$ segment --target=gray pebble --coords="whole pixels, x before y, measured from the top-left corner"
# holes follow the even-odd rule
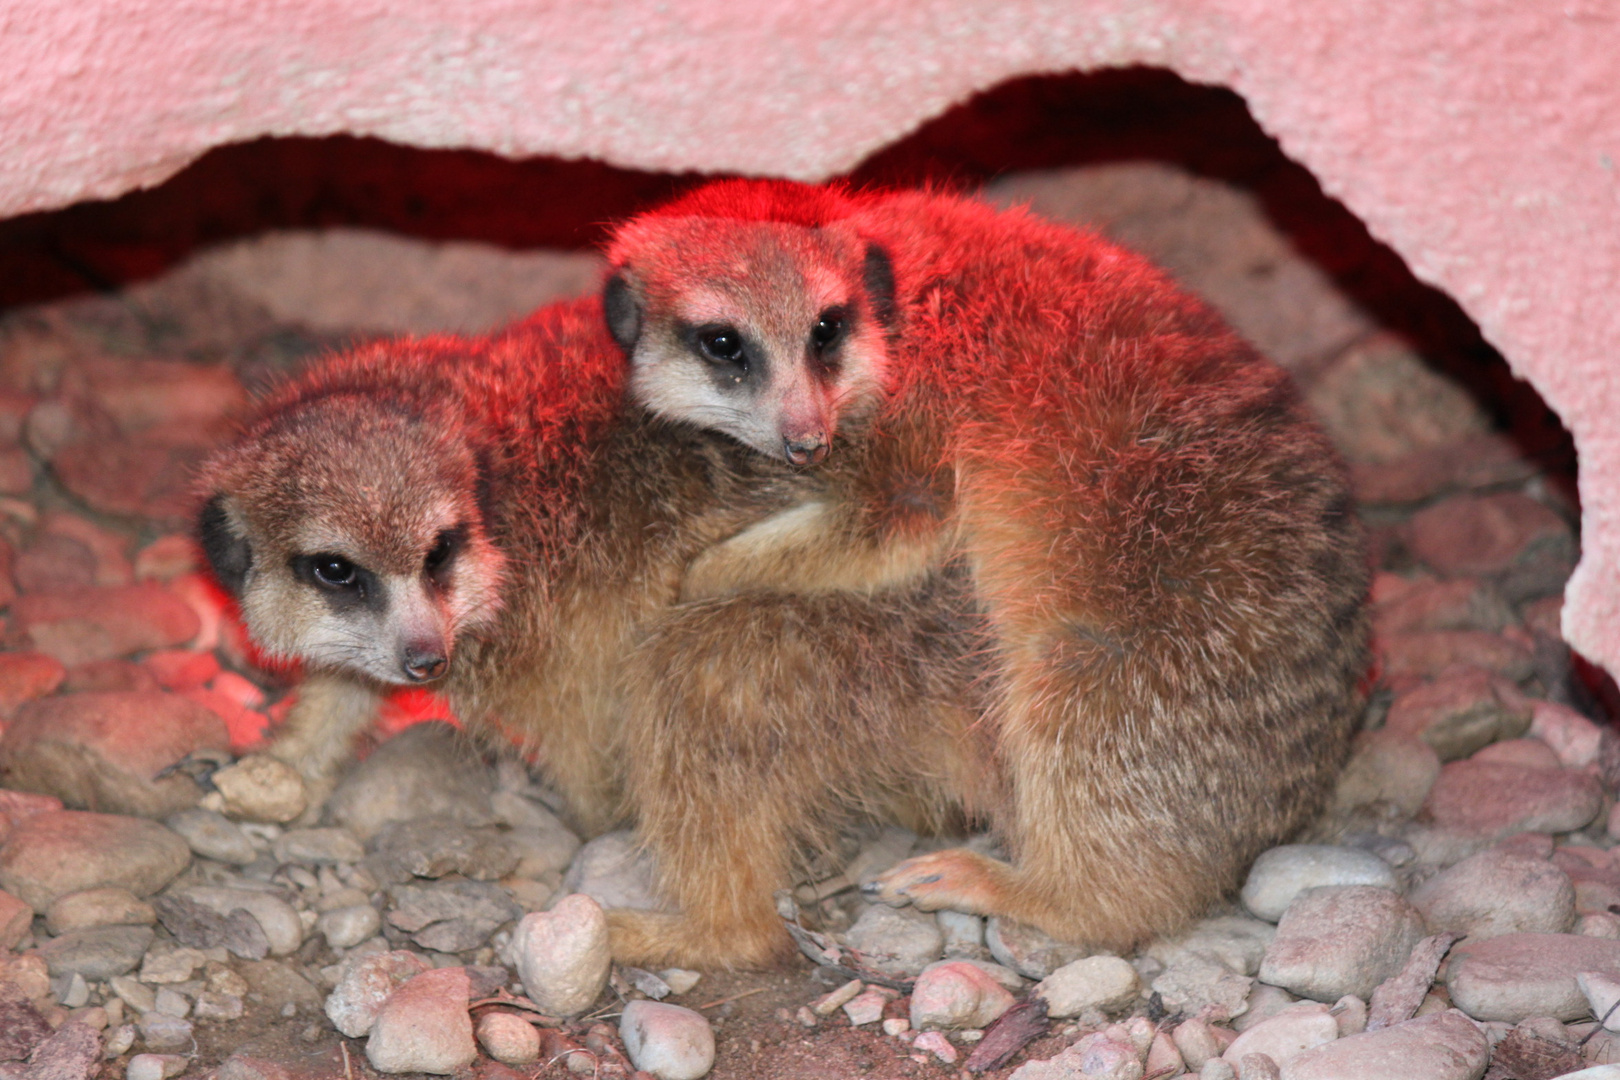
[[[624,1007],[619,1027],[628,1057],[636,1068],[650,1073],[659,1080],[697,1080],[707,1074],[713,1064],[715,1049],[712,1027],[702,1015],[677,1005],[646,1001],[631,1001]]]
[[[369,902],[327,911],[319,916],[316,926],[333,949],[347,949],[359,944],[378,933],[381,926],[381,917],[375,908]]]
[[[867,908],[844,935],[845,943],[860,953],[864,964],[881,973],[899,977],[915,976],[940,957],[944,943],[943,935],[934,916],[908,908],[893,908],[881,903]]]
[[[1257,917],[1273,923],[1279,920],[1297,895],[1305,889],[1323,886],[1370,885],[1388,889],[1398,888],[1392,867],[1375,855],[1359,849],[1326,845],[1299,844],[1276,847],[1264,852],[1253,865],[1241,894],[1244,906]]]
[[[165,825],[183,838],[194,853],[203,857],[234,864],[245,865],[254,862],[259,852],[241,828],[220,813],[200,808],[190,808],[178,812],[165,819]]]
[[[1421,916],[1393,890],[1367,885],[1342,885],[1312,889],[1295,898],[1279,924],[1277,935],[1266,953],[1258,975],[1262,981],[1323,1002],[1333,1003],[1348,993],[1367,999],[1378,984],[1401,970],[1412,948],[1425,935]]]

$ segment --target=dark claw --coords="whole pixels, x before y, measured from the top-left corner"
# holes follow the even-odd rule
[[[216,790],[212,781],[212,775],[232,762],[233,758],[228,752],[215,750],[199,750],[182,758],[161,770],[155,775],[154,780],[159,780],[176,773],[183,773],[192,779],[199,788],[206,792]]]

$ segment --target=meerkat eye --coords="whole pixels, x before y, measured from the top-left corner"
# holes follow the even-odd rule
[[[707,327],[699,331],[696,339],[699,347],[706,357],[720,363],[746,365],[741,334],[735,328],[727,326]]]
[[[433,547],[429,550],[424,560],[424,570],[431,576],[436,576],[446,570],[453,560],[461,545],[464,529],[460,526],[440,532]]]
[[[846,327],[846,317],[843,308],[831,308],[821,313],[811,332],[811,342],[816,351],[825,352],[839,343],[843,338]]]
[[[313,558],[311,565],[311,572],[316,582],[327,589],[344,590],[354,588],[358,583],[358,568],[351,562],[341,556],[333,555],[318,555]]]

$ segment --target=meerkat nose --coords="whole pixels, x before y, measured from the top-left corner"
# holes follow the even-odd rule
[[[828,442],[823,433],[818,432],[796,439],[784,436],[783,440],[786,457],[789,462],[796,465],[818,464],[827,457],[829,450]]]
[[[405,675],[413,682],[425,682],[441,677],[447,666],[447,658],[436,651],[430,649],[406,648],[402,664]]]

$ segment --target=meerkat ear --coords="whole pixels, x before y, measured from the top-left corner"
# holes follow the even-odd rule
[[[885,329],[893,329],[896,312],[893,267],[887,251],[877,243],[871,241],[866,248],[863,275],[863,280],[873,315]]]
[[[200,513],[197,525],[197,533],[200,544],[217,579],[234,596],[240,596],[247,573],[252,564],[252,551],[250,541],[236,530],[224,494],[216,494],[209,500]]]
[[[642,317],[640,303],[622,271],[616,271],[606,281],[603,288],[603,307],[609,331],[614,339],[627,354],[632,352],[640,333]]]

